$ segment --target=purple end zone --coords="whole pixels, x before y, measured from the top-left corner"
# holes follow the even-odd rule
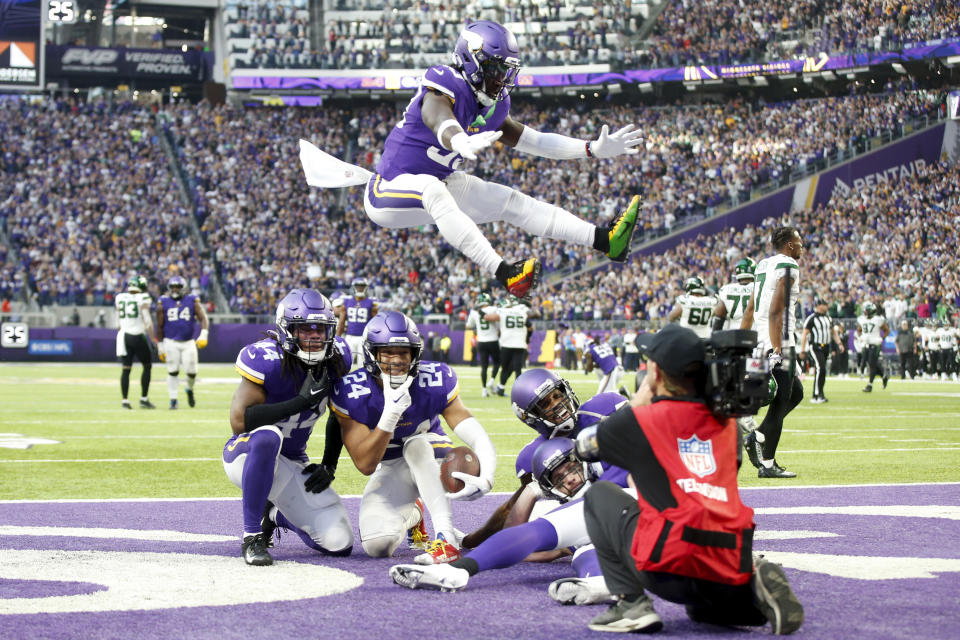
[[[361,587],[338,595],[287,602],[103,613],[0,615],[0,638],[196,639],[326,637],[347,640],[405,638],[516,638],[554,640],[604,636],[588,630],[586,624],[603,606],[563,607],[549,600],[545,590],[550,580],[571,575],[570,563],[530,564],[478,574],[464,591],[451,594],[403,589],[393,585],[386,572],[393,563],[412,562],[415,552],[403,547],[393,559],[365,558],[358,542],[351,558],[325,558],[306,548],[294,534],[285,535],[273,550],[274,558],[339,568],[365,579]],[[928,578],[862,580],[788,568],[787,573],[806,610],[806,622],[796,636],[812,638],[959,638],[957,622],[960,550],[960,522],[954,518],[820,513],[798,514],[761,514],[757,515],[758,537],[762,531],[811,531],[831,533],[834,537],[757,540],[756,551],[838,555],[953,559],[952,569]],[[174,502],[4,503],[0,525],[158,529],[234,536],[241,529],[239,500]],[[750,489],[743,492],[745,501],[756,508],[922,505],[960,506],[960,491],[956,484],[796,489]],[[196,553],[232,557],[240,564],[239,541],[192,543],[90,538],[0,535],[0,549],[46,549]],[[673,638],[744,637],[744,633],[769,634],[766,628],[728,629],[689,622],[680,606],[654,599],[666,626],[662,634]],[[5,580],[0,566],[0,599],[81,594],[102,589],[99,585],[72,582],[67,575],[62,582]],[[463,531],[476,528],[504,497],[490,496],[476,502],[454,504],[455,522]],[[345,500],[352,522],[356,522],[358,499]],[[269,580],[271,568],[249,568]]]

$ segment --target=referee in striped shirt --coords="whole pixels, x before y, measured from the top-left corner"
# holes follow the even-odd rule
[[[811,356],[815,370],[815,376],[812,403],[819,404],[827,402],[824,392],[824,386],[826,375],[826,360],[829,353],[831,340],[838,345],[838,351],[842,352],[844,348],[839,335],[827,314],[828,302],[822,298],[816,298],[815,303],[815,310],[804,320],[800,352],[802,357]]]

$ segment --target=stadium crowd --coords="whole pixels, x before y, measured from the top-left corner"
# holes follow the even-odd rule
[[[569,321],[594,318],[615,319],[643,319],[663,323],[688,277],[699,275],[714,292],[732,278],[732,265],[743,256],[757,259],[768,254],[770,231],[786,223],[802,229],[807,252],[801,265],[802,285],[800,308],[804,316],[811,312],[817,295],[831,302],[831,315],[851,318],[865,300],[873,301],[879,306],[888,300],[901,301],[888,320],[898,322],[904,318],[930,318],[938,308],[960,310],[960,270],[954,258],[960,235],[960,166],[938,165],[919,175],[907,177],[896,183],[872,185],[843,195],[836,193],[827,205],[768,218],[762,224],[694,238],[660,254],[635,257],[625,267],[600,269],[541,292],[537,301],[545,318]]]
[[[826,2],[815,0],[792,2],[778,0],[746,6],[735,0],[710,0],[703,2],[688,0],[671,0],[670,6],[663,12],[656,23],[645,60],[651,68],[705,63],[728,64],[784,59],[802,55],[815,56],[823,51],[831,54],[897,50],[911,43],[960,36],[960,9],[954,1],[936,0],[922,4],[885,0]]]
[[[437,239],[434,228],[393,231],[374,226],[362,212],[362,190],[326,191],[307,187],[298,159],[297,138],[306,138],[331,153],[373,170],[383,141],[400,114],[394,104],[308,110],[171,105],[160,114],[177,148],[180,167],[192,186],[199,228],[212,255],[201,258],[188,231],[187,208],[182,207],[148,113],[128,105],[112,108],[58,102],[32,106],[10,101],[3,105],[5,171],[0,178],[0,215],[42,304],[107,304],[129,272],[139,271],[161,284],[174,272],[185,274],[194,290],[206,294],[215,268],[233,313],[269,314],[277,298],[296,281],[335,291],[359,275],[369,278],[380,295],[390,295],[392,305],[418,315],[462,307],[461,292],[486,285],[473,266]],[[634,193],[642,194],[644,227],[638,231],[637,243],[666,233],[677,226],[703,217],[719,203],[749,199],[752,188],[785,180],[793,170],[842,154],[849,154],[866,139],[900,127],[912,116],[936,114],[941,97],[891,88],[890,92],[759,106],[744,103],[635,110],[617,106],[601,112],[517,101],[513,117],[541,129],[592,139],[601,120],[615,126],[634,121],[646,135],[646,149],[634,160],[559,162],[513,153],[500,146],[481,155],[472,171],[482,178],[501,182],[568,209],[589,220],[609,220]],[[509,225],[492,225],[491,240],[521,254],[536,252],[548,270],[584,268],[596,256],[587,248],[526,236]],[[67,111],[74,118],[76,140],[70,143],[60,122]],[[566,314],[573,308],[560,298],[548,312]],[[594,291],[578,299],[581,305],[591,299],[610,301]],[[73,180],[54,181],[58,170]],[[17,283],[15,272],[2,280]]]
[[[335,0],[326,4],[318,37],[311,39],[312,25],[305,0],[248,0],[227,2],[225,14],[228,40],[234,66],[261,68],[314,68],[327,69],[422,68],[446,59],[450,43],[467,20],[494,19],[509,25],[516,31],[525,67],[609,63],[616,68],[654,68],[706,63],[725,64],[767,61],[809,55],[895,50],[911,43],[960,36],[960,7],[948,0],[934,0],[921,4],[889,0],[826,2],[819,0],[785,1],[746,4],[733,0],[673,0],[655,21],[651,36],[643,42],[633,40],[645,18],[628,3],[612,3],[595,0],[511,3],[466,1],[385,3],[378,0]]]
[[[189,210],[181,205],[168,162],[154,132],[151,111],[130,104],[84,103],[72,100],[48,100],[36,105],[18,100],[0,100],[0,148],[4,169],[0,176],[0,219],[17,256],[11,277],[15,288],[25,270],[40,305],[108,305],[130,275],[141,272],[163,282],[173,273],[186,274],[198,290],[213,270],[212,261],[201,259],[189,230]]]

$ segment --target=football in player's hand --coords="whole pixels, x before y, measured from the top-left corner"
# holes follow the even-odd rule
[[[440,469],[441,481],[445,490],[451,493],[459,492],[466,484],[461,480],[452,476],[453,471],[475,476],[479,474],[480,470],[479,460],[473,450],[466,446],[458,446],[449,451],[442,461]]]

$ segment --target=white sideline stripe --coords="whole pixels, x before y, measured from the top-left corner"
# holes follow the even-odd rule
[[[33,463],[98,463],[123,462],[220,462],[223,458],[198,458],[119,458],[97,459],[20,459],[0,460],[0,464]],[[871,453],[960,450],[960,446],[943,446],[941,447],[931,447],[864,449],[846,449],[832,450],[828,449],[784,450],[778,451],[785,454],[819,454],[828,453],[845,454],[855,452]],[[515,459],[515,454],[498,454],[497,458],[504,458]],[[350,460],[350,458],[342,456],[338,460]],[[851,485],[837,485],[841,486],[853,486]]]
[[[228,542],[237,540],[237,536],[229,536],[210,534],[201,534],[170,530],[143,530],[121,529],[64,527],[36,526],[0,526],[0,536],[73,537],[108,539],[126,539],[177,542]]]
[[[41,499],[0,500],[0,504],[74,504],[97,503],[165,503],[206,501],[210,502],[221,501],[241,502],[241,497],[233,497],[158,498],[68,499]],[[740,487],[740,491],[767,491],[832,489],[882,487],[917,487],[960,486],[960,482],[952,481],[945,482],[887,483],[839,484],[811,485],[783,485]],[[342,494],[340,499],[359,499],[363,496],[358,494]],[[511,496],[514,492],[489,492],[489,496]]]
[[[842,506],[811,506],[754,508],[755,513],[762,515],[805,515],[822,514],[878,516],[928,518],[934,518],[954,520],[960,520],[960,506],[946,505],[846,505]]]

